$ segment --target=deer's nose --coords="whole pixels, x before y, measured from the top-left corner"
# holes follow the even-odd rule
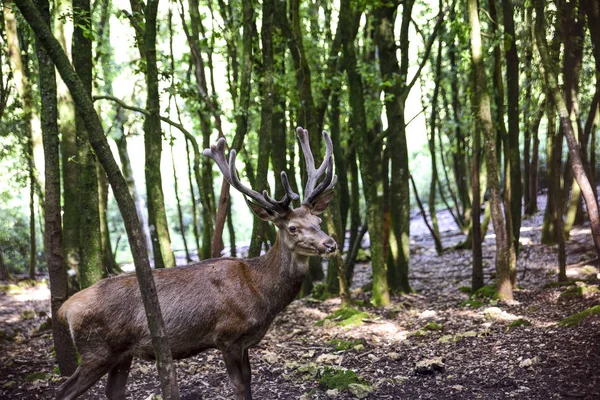
[[[327,239],[322,242],[324,243],[322,243],[328,253],[332,253],[336,251],[337,249],[337,243],[331,238],[327,238]]]

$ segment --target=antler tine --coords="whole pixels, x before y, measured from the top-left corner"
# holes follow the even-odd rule
[[[235,167],[235,162],[237,154],[235,150],[231,150],[229,158],[229,174],[231,178],[230,184],[239,191],[249,197],[253,200],[258,204],[269,209],[273,209],[273,204],[266,200],[264,196],[258,192],[242,184],[237,174]]]
[[[231,150],[228,162],[225,153],[226,142],[224,138],[220,138],[217,143],[203,150],[203,154],[213,159],[221,171],[224,178],[230,185],[248,197],[257,204],[264,208],[281,213],[285,213],[288,209],[291,202],[299,198],[298,194],[294,193],[290,186],[286,173],[282,171],[281,175],[282,183],[286,193],[280,201],[275,200],[269,196],[266,190],[260,193],[246,186],[240,180],[235,165],[237,154],[235,150]]]
[[[290,198],[290,201],[297,200],[299,199],[299,195],[293,191],[290,185],[287,175],[285,171],[281,171],[281,178],[284,190],[286,191],[286,195]]]
[[[333,174],[333,144],[329,135],[326,131],[322,132],[326,145],[326,154],[319,168],[315,170],[314,159],[309,143],[307,130],[298,126],[297,131],[300,142],[305,158],[305,162],[308,176],[305,188],[305,199],[302,204],[309,204],[320,194],[333,188],[337,182],[337,176]],[[315,188],[319,178],[327,170],[326,178]]]
[[[225,179],[231,184],[231,178],[229,166],[225,154],[225,148],[226,142],[224,138],[219,138],[216,144],[211,145],[209,150],[209,148],[203,150],[203,155],[207,156],[214,160],[217,165],[221,171]]]
[[[262,194],[265,200],[274,206],[279,207],[283,211],[287,209],[292,201],[299,199],[299,195],[292,190],[286,173],[283,170],[281,173],[281,178],[284,189],[286,192],[282,198],[282,199],[278,201],[269,196],[268,192],[265,189]]]
[[[304,198],[303,204],[310,204],[322,193],[330,190],[334,187],[337,182],[337,175],[333,174],[333,157],[328,157],[325,162],[324,162],[327,168],[326,170],[327,172],[325,177],[317,187]]]

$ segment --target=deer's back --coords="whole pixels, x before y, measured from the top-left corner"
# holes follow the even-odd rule
[[[254,279],[248,260],[232,259],[205,260],[189,266],[153,271],[158,296],[164,321],[174,358],[182,358],[199,352],[207,348],[226,347],[231,343],[242,341],[248,345],[256,344],[265,333],[272,320],[266,302],[260,290],[260,283]],[[69,325],[73,338],[78,345],[92,335],[101,337],[106,344],[116,351],[127,350],[143,358],[153,358],[153,351],[145,313],[136,276],[131,274],[105,279],[86,289],[75,294],[64,303],[59,312],[59,318]]]

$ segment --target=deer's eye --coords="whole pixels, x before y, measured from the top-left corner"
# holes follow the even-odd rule
[[[295,226],[289,226],[288,228],[290,233],[296,233],[297,231],[297,227]]]

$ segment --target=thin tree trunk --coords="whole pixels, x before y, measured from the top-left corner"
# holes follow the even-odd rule
[[[2,247],[0,245],[0,281],[7,281],[10,279],[10,275],[8,271],[8,269],[5,263],[3,253]]]
[[[42,132],[45,160],[45,199],[46,207],[44,215],[44,223],[45,227],[44,238],[45,250],[50,282],[51,294],[51,313],[53,321],[58,321],[57,312],[68,297],[68,286],[67,267],[64,261],[62,250],[61,204],[59,149],[59,131],[57,123],[57,91],[55,71],[53,62],[41,44],[36,39],[36,50],[39,68],[39,86],[41,98],[41,114]],[[60,372],[64,376],[71,375],[77,367],[77,358],[76,351],[66,325],[53,322],[52,327],[55,352]],[[36,4],[41,14],[40,23],[49,30],[50,24],[50,14],[48,0],[38,0]],[[3,264],[2,256],[0,248],[0,264]]]
[[[438,235],[437,236],[432,226],[427,219],[427,215],[424,207],[422,202],[419,197],[416,185],[412,175],[409,175],[410,180],[412,185],[414,195],[420,210],[423,217],[424,222],[426,226],[430,232],[434,241],[436,249],[443,249],[443,248]]]
[[[105,276],[102,264],[102,243],[100,225],[98,189],[98,179],[96,169],[96,156],[91,148],[86,129],[81,116],[77,114],[75,119],[78,152],[77,163],[79,168],[78,177],[79,207],[79,252],[80,256],[79,273],[79,281],[82,289],[88,287]],[[80,10],[74,16],[75,20],[74,25],[72,49],[73,59],[73,65],[86,90],[87,95],[91,98],[92,88],[92,44],[87,31],[91,30],[90,0],[72,0],[73,8]]]
[[[269,155],[271,151],[271,143],[273,123],[273,94],[275,89],[274,80],[273,39],[272,25],[274,18],[275,6],[272,0],[263,0],[263,22],[261,30],[262,52],[262,70],[263,72],[261,90],[261,122],[260,124],[258,157],[256,173],[256,184],[259,192],[268,189],[267,179],[269,163]],[[262,244],[266,239],[267,222],[262,220],[255,216],[251,242],[248,257],[256,257],[260,255]],[[279,179],[279,175],[274,178]]]
[[[148,220],[146,216],[146,207],[143,199],[139,194],[134,176],[128,149],[127,137],[124,133],[125,129],[124,125],[126,121],[126,117],[122,108],[117,111],[117,136],[115,140],[121,165],[121,170],[128,187],[130,194],[132,197],[136,208],[137,214],[142,226],[143,238],[148,250],[152,249],[152,244],[148,224]]]
[[[528,177],[524,178],[529,181],[528,191],[529,189],[529,199],[525,206],[525,215],[533,215],[537,210],[538,175],[539,175],[538,169],[539,161],[539,127],[544,114],[546,101],[545,99],[539,103],[537,112],[532,123],[526,123],[530,130],[533,142],[531,150],[532,151],[530,167]]]
[[[146,109],[148,113],[144,121],[145,171],[147,205],[154,260],[155,268],[175,267],[174,255],[172,250],[165,207],[160,168],[162,153],[162,136],[160,116],[160,103],[156,45],[158,0],[150,0],[144,5],[138,0],[129,0],[134,14],[130,18],[135,29],[137,42],[141,58],[145,60],[146,100]]]
[[[35,108],[32,89],[30,81],[28,49],[24,40],[18,40],[24,35],[23,28],[18,22],[15,14],[4,4],[4,14],[8,52],[11,64],[13,77],[22,105],[25,133],[27,139],[24,150],[27,160],[28,176],[30,193],[29,196],[29,262],[28,271],[31,279],[35,279],[36,257],[35,208],[35,167],[33,149],[34,124],[36,123]]]
[[[179,195],[177,174],[176,169],[176,165],[174,157],[173,148],[173,142],[171,142],[170,147],[171,156],[173,173],[174,185],[174,193],[175,195],[178,214],[178,219],[180,230],[186,256],[186,260],[189,264],[192,260],[189,251],[186,236],[186,230],[183,221],[183,215],[181,203]]]
[[[90,142],[107,175],[123,217],[131,247],[138,280],[154,348],[158,373],[164,399],[168,400],[179,399],[177,384],[176,373],[167,339],[166,332],[147,255],[139,222],[133,202],[124,179],[114,159],[101,125],[85,87],[78,77],[57,40],[53,37],[48,25],[44,22],[35,6],[28,0],[14,0],[25,19],[32,28],[37,38],[55,64],[63,80],[69,88],[79,114],[83,119],[90,138]],[[46,231],[50,232],[47,226]]]
[[[68,269],[73,269],[78,273],[80,260],[79,251],[79,202],[78,179],[77,144],[75,122],[75,111],[72,98],[64,82],[58,81],[58,102],[61,138],[60,143],[62,164],[63,204],[63,250]],[[67,43],[66,23],[58,17],[55,22],[55,29],[64,51],[70,56],[71,48]],[[62,14],[71,11],[71,0],[59,0],[57,12]]]
[[[442,49],[443,37],[441,34],[438,41],[438,51],[436,59],[435,73],[435,83],[434,92],[432,96],[431,105],[430,132],[428,142],[431,160],[431,177],[428,204],[429,211],[432,223],[432,227],[436,245],[436,251],[439,255],[444,250],[441,244],[440,235],[436,211],[436,183],[438,179],[436,154],[435,147],[435,141],[437,125],[438,111],[438,101],[441,78],[442,78],[441,68],[442,64]]]
[[[481,136],[480,129],[474,129],[472,135],[471,181],[472,201],[472,225],[471,232],[472,268],[471,285],[472,293],[484,286],[484,279],[482,253],[482,244],[485,233],[487,230],[487,225],[484,217],[484,228],[482,229],[480,218],[481,206],[480,192],[481,194],[480,179],[481,151]],[[491,208],[489,202],[486,208],[486,214],[489,214]]]
[[[190,195],[192,206],[193,230],[194,237],[196,246],[196,251],[198,259],[200,260],[201,249],[200,242],[200,238],[198,226],[198,222],[197,201],[194,189],[192,176],[193,174],[193,168],[191,165],[190,158],[189,141],[186,137],[186,150],[188,177],[188,182],[190,189]]]
[[[371,258],[373,274],[372,293],[371,302],[376,306],[384,306],[390,303],[383,239],[383,216],[381,206],[382,202],[381,195],[382,188],[381,169],[381,147],[373,143],[372,138],[367,137],[368,132],[363,89],[363,80],[357,69],[357,59],[354,41],[358,28],[357,24],[352,23],[354,14],[358,11],[353,8],[349,0],[342,0],[339,19],[341,24],[344,37],[343,44],[343,61],[347,76],[349,91],[350,111],[350,125],[356,136],[358,144],[357,149],[359,153],[364,195],[367,208],[367,221],[369,228],[371,247]]]
[[[29,269],[29,279],[35,279],[37,252],[36,238],[35,209],[35,166],[33,158],[33,147],[32,138],[30,137],[27,142],[27,153],[29,176],[29,184],[30,193],[29,198],[30,224],[30,246]]]
[[[514,9],[512,0],[501,0],[502,5],[504,29],[504,48],[506,63],[507,101],[508,127],[508,150],[510,170],[509,174],[510,182],[510,189],[511,231],[512,244],[511,257],[511,280],[516,288],[516,258],[518,254],[521,222],[523,189],[522,190],[519,138],[519,63],[514,22]]]
[[[469,18],[472,60],[474,77],[473,105],[476,111],[477,128],[483,132],[484,148],[486,159],[488,182],[488,186],[490,190],[490,202],[493,224],[496,237],[496,284],[499,297],[508,300],[512,299],[512,286],[510,276],[509,253],[509,240],[502,211],[500,187],[498,180],[499,173],[496,156],[494,132],[492,122],[489,96],[487,90],[487,81],[483,59],[483,50],[477,4],[477,0],[467,0]]]

